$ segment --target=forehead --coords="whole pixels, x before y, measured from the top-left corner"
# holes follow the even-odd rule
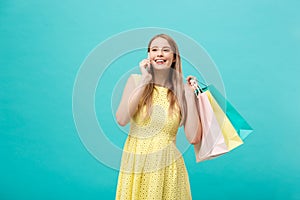
[[[163,47],[171,47],[167,40],[163,38],[159,37],[159,38],[154,39],[151,43],[150,47],[154,47],[154,46],[162,48]]]

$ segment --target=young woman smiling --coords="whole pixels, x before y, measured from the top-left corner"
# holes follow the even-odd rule
[[[176,199],[185,200],[192,199],[188,174],[182,155],[176,146],[176,136],[179,127],[183,125],[185,134],[189,143],[194,144],[200,142],[202,129],[200,119],[196,107],[196,99],[193,86],[183,83],[180,54],[176,43],[171,37],[165,34],[160,34],[153,37],[148,44],[148,58],[141,61],[139,65],[141,74],[133,74],[129,77],[125,86],[120,104],[116,113],[116,118],[119,125],[124,126],[130,122],[130,129],[129,134],[125,142],[118,179],[116,194],[116,200],[137,200],[148,199],[163,200]]]

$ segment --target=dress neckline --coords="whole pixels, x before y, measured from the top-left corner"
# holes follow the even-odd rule
[[[156,87],[164,89],[170,89],[165,87],[163,87],[165,86],[153,85]]]

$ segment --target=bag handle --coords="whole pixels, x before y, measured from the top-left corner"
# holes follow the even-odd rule
[[[196,79],[197,82],[205,86],[206,88],[208,85],[204,83],[199,81]]]
[[[198,85],[197,82],[205,86],[206,88],[207,86],[205,83],[198,81],[196,77],[190,77],[188,80],[189,83],[195,87],[197,88],[194,90],[195,95],[198,97],[199,94],[202,93],[203,93],[203,88],[202,90],[201,86]],[[190,82],[193,81],[193,83]]]

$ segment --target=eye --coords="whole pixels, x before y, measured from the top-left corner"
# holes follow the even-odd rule
[[[172,50],[169,48],[163,48],[163,51],[166,52],[170,52]]]
[[[157,51],[157,48],[152,48],[151,51]]]

